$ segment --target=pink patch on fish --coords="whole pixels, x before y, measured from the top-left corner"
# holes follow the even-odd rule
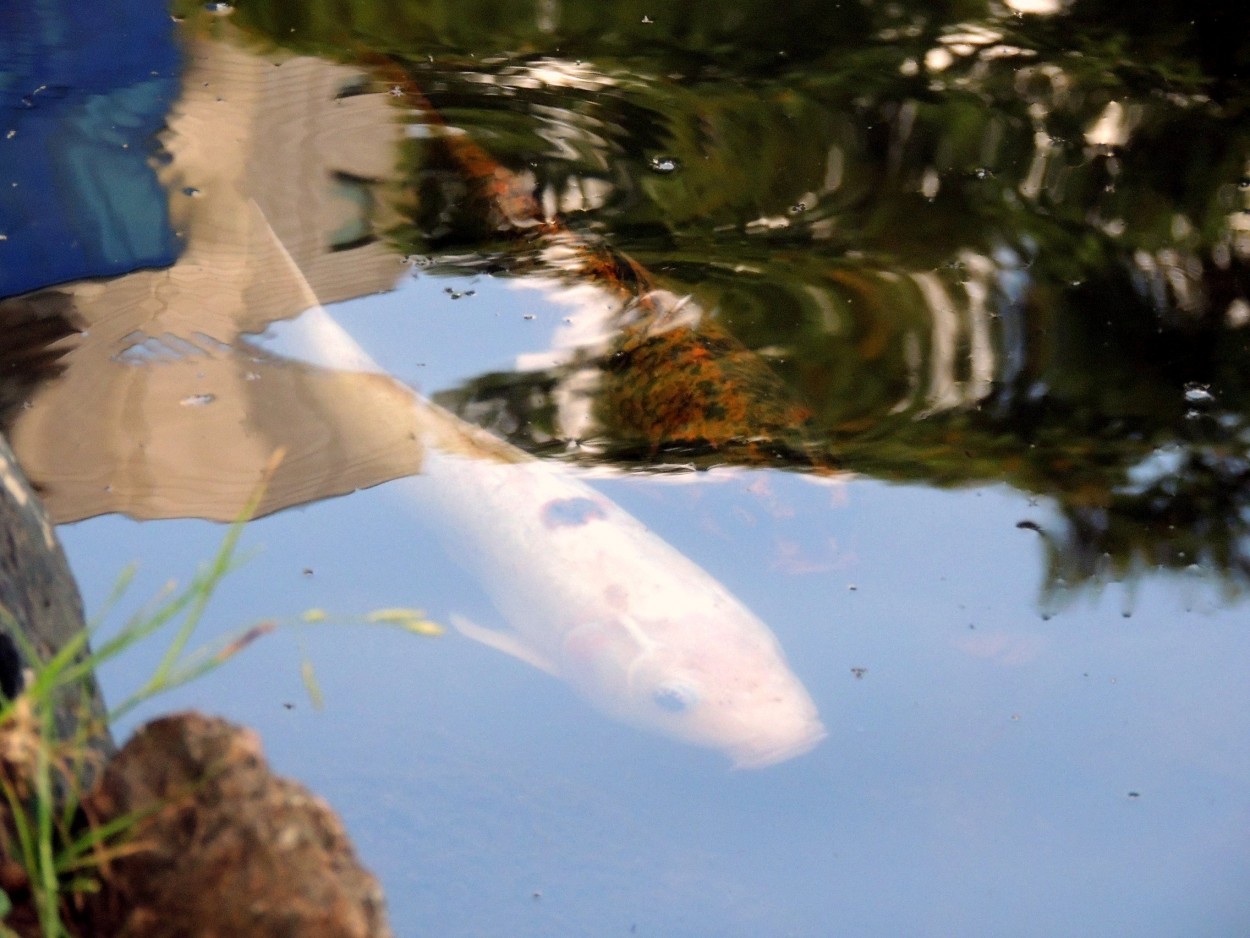
[[[611,584],[604,591],[604,600],[607,606],[615,610],[623,610],[628,607],[629,599],[629,594],[627,589],[623,586],[619,584]]]

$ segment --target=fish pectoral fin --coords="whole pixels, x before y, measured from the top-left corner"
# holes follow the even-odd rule
[[[488,628],[479,625],[460,615],[453,614],[449,617],[452,624],[459,632],[467,637],[518,659],[553,676],[559,676],[555,665],[521,640],[516,634]]]

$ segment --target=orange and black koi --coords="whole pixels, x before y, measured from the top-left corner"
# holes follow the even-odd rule
[[[395,97],[418,109],[427,125],[439,130],[438,139],[473,189],[472,199],[481,202],[493,230],[566,249],[557,273],[568,280],[592,283],[623,300],[617,314],[618,337],[601,365],[605,380],[598,415],[612,436],[654,455],[663,449],[713,450],[722,458],[752,464],[796,461],[809,467],[833,468],[833,460],[805,442],[812,414],[764,360],[723,329],[716,319],[692,301],[659,288],[647,269],[605,241],[573,231],[556,218],[547,218],[527,182],[501,165],[465,133],[450,128],[398,60],[374,57],[373,64]]]

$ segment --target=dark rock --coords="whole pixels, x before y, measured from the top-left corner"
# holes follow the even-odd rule
[[[81,598],[52,525],[38,497],[29,485],[5,439],[0,435],[0,691],[10,699],[21,685],[21,667],[47,661],[73,640],[80,638],[85,628]],[[107,727],[106,710],[93,674],[86,674],[75,687],[66,688],[56,700],[54,710],[56,732],[59,739],[88,738],[88,749],[104,755],[114,749]],[[83,758],[78,765],[82,776],[76,780],[85,788],[91,781],[91,768],[99,759]],[[85,642],[75,660],[83,661],[89,652]],[[26,651],[30,651],[37,661],[24,661]]]
[[[136,849],[108,862],[100,871],[103,889],[93,901],[87,932],[132,938],[173,938],[177,936],[248,936],[282,938],[361,938],[390,935],[379,885],[358,861],[340,821],[326,803],[296,783],[271,775],[254,732],[193,713],[159,719],[144,726],[109,764],[84,807],[97,824],[132,812],[140,815],[129,840]]]

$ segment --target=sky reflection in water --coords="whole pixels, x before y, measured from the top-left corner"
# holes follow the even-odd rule
[[[257,726],[278,769],[299,777],[334,802],[386,887],[397,933],[780,935],[1236,935],[1250,920],[1245,887],[1250,866],[1245,611],[1203,567],[1168,574],[1145,564],[1137,580],[1067,589],[1029,520],[1050,535],[1096,485],[1067,484],[1100,463],[1080,447],[1104,428],[1088,414],[1182,413],[1180,367],[1104,367],[1092,352],[1115,344],[1078,315],[1135,277],[1167,302],[1183,294],[1151,255],[1114,242],[1138,267],[1128,272],[1108,263],[1107,284],[1063,293],[1041,364],[1031,358],[1017,254],[957,254],[960,269],[924,267],[924,229],[914,234],[917,270],[877,254],[850,262],[818,232],[850,238],[880,230],[847,199],[861,177],[811,207],[814,243],[760,241],[760,226],[668,245],[629,225],[648,264],[668,260],[703,286],[762,347],[759,299],[775,288],[809,298],[786,342],[819,336],[830,354],[785,373],[818,390],[845,380],[864,394],[818,400],[856,466],[911,485],[846,477],[824,480],[754,468],[665,477],[605,475],[591,481],[720,580],[771,626],[830,733],[809,755],[756,773],[726,771],[722,759],[604,719],[557,681],[453,634],[433,640],[363,627],[288,628],[160,706],[202,706]],[[382,486],[280,512],[251,526],[244,541],[264,549],[230,580],[205,629],[219,634],[258,618],[411,604],[445,624],[453,612],[494,619],[480,585],[452,566],[424,528],[405,519],[399,485]],[[369,187],[341,177],[333,191],[311,186],[303,197],[346,216],[336,254],[301,253],[299,223],[263,205],[317,288],[342,284],[335,261],[368,257],[379,283],[400,282],[397,290],[331,307],[333,313],[387,371],[434,394],[547,350],[568,309],[507,279],[415,276],[384,250],[352,255]],[[139,597],[211,554],[222,530],[202,522],[136,523],[108,515],[61,529],[90,608],[99,608],[123,560],[140,559]],[[236,305],[264,327],[262,297],[243,276],[213,283],[215,314]],[[991,376],[1019,383],[991,400],[1020,418],[985,427],[961,399],[988,392]],[[1062,142],[1043,146],[1056,192],[1094,165]],[[1013,181],[1006,163],[980,178],[948,166],[941,191],[976,192]],[[143,650],[103,675],[106,693],[133,685],[151,664]],[[1052,302],[1068,242],[1060,241],[1031,274]],[[910,163],[892,195],[915,206],[933,179]],[[692,182],[656,226],[698,218],[699,187]],[[298,672],[305,654],[314,663],[328,705],[313,711]],[[974,287],[990,286],[1008,324],[992,334]],[[275,257],[241,250],[227,258],[263,278]],[[444,94],[453,105],[474,73],[449,67]],[[1113,442],[1148,455],[1157,424]],[[999,477],[1064,498],[1064,505],[984,482]],[[342,110],[361,115],[380,102],[380,93],[342,98]],[[870,450],[878,426],[889,426],[906,445]],[[793,282],[750,277],[756,262],[794,275]],[[933,379],[904,393],[888,380],[895,372]],[[805,316],[815,309],[842,328],[813,333]],[[1115,393],[1126,384],[1147,395],[1118,412]],[[331,122],[313,135],[328,154],[341,136]],[[879,309],[917,294],[926,299],[889,319]],[[1236,420],[1237,383],[1231,379],[1218,400]],[[981,481],[979,488],[939,491],[923,481]],[[174,214],[212,197],[174,192]],[[1050,381],[1052,416],[1027,396]],[[1223,347],[1241,338],[1230,318]],[[249,232],[245,215],[219,215]],[[1028,417],[1041,427],[1026,447]],[[339,73],[319,73],[332,93]],[[888,410],[902,394],[910,410]]]
[[[1201,935],[1231,932],[1242,918],[1250,764],[1243,745],[1250,696],[1241,678],[1244,609],[1223,607],[1212,583],[1165,575],[1128,587],[1087,594],[1052,618],[1043,618],[1041,547],[1019,520],[1052,521],[1053,512],[1001,487],[949,493],[863,481],[822,483],[782,473],[727,471],[699,477],[608,479],[594,483],[736,591],[772,627],[824,716],[831,736],[815,753],[760,774],[726,773],[720,760],[604,720],[546,676],[451,635],[431,641],[360,628],[283,633],[179,698],[257,724],[278,767],[310,782],[340,809],[387,886],[398,929],[453,934],[649,931],[695,934],[819,934],[835,917],[846,934],[1171,934],[1202,921]],[[214,628],[316,606],[349,611],[396,604],[420,605],[442,622],[453,608],[490,620],[490,606],[417,527],[394,524],[402,499],[384,487],[266,518],[252,527],[247,542],[264,546],[214,609]],[[137,595],[210,552],[220,529],[189,521],[142,526],[109,517],[62,530],[89,599],[111,587],[112,565],[91,557],[149,557]],[[374,301],[369,314],[389,341],[408,328],[420,348],[426,317],[455,309],[436,279]],[[311,712],[297,671],[306,651],[327,695],[327,710]],[[486,288],[479,315],[517,320],[521,347],[535,326]],[[495,356],[489,352],[460,366],[480,370]]]

